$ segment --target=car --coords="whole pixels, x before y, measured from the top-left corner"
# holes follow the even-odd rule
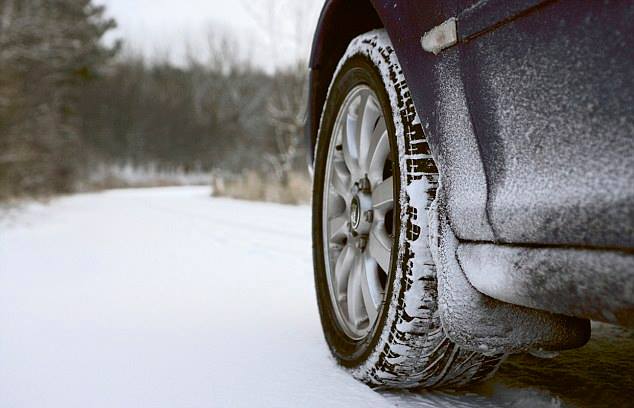
[[[336,361],[358,379],[376,387],[457,387],[489,378],[508,354],[528,352],[540,355],[583,346],[591,335],[591,320],[634,327],[634,1],[473,0],[327,0],[314,36],[310,62],[308,113],[306,128],[314,177],[312,209],[313,258],[317,299],[325,339]]]

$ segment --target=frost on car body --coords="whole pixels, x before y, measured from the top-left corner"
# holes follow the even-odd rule
[[[339,87],[337,75],[345,62],[360,53],[374,62],[391,102],[391,109],[416,118],[393,117],[402,177],[398,192],[401,225],[407,225],[408,234],[393,237],[399,247],[398,272],[406,271],[406,280],[393,287],[403,295],[386,304],[390,324],[397,310],[415,313],[428,306],[441,321],[442,333],[420,326],[413,329],[420,335],[448,339],[460,349],[498,358],[508,352],[563,349],[582,346],[589,336],[589,318],[626,325],[634,324],[634,66],[634,3],[613,1],[571,4],[561,1],[529,0],[509,3],[498,0],[470,0],[415,2],[377,0],[327,0],[314,40],[311,62],[308,137],[312,146],[318,146],[317,134],[324,133],[324,117],[333,90]],[[397,330],[382,339],[394,347],[384,353],[391,370],[412,373],[439,368],[422,356],[416,364],[406,346],[394,346],[394,340],[409,339]],[[392,377],[373,371],[377,354],[369,354],[362,379],[374,385],[411,386],[418,378]],[[439,25],[455,21],[455,41],[426,43],[427,53],[421,47],[421,37],[430,41]],[[414,324],[406,317],[393,328],[411,330]],[[407,144],[412,137],[424,139],[424,151],[417,144]],[[434,164],[434,172],[419,159],[423,155]]]

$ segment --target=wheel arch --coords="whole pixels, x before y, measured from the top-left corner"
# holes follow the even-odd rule
[[[327,0],[322,10],[317,26],[313,40],[309,64],[308,114],[305,129],[306,137],[310,147],[310,156],[309,160],[312,165],[315,142],[317,135],[321,113],[332,77],[339,61],[345,52],[351,40],[359,35],[371,30],[383,27],[383,23],[375,8],[370,0]]]

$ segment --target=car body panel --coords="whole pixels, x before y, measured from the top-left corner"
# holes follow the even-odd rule
[[[585,2],[571,8],[569,1],[551,3],[473,40],[460,45],[461,65],[471,119],[477,136],[488,185],[487,212],[497,243],[565,245],[624,248],[634,247],[634,90],[634,2]]]
[[[459,14],[457,18],[460,22],[458,29],[458,36],[463,41],[470,40],[481,34],[491,31],[503,24],[518,18],[532,11],[545,3],[553,1],[551,0],[459,0]]]

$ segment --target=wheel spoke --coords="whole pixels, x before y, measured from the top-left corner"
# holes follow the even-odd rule
[[[347,200],[351,194],[351,176],[346,166],[343,162],[337,162],[333,163],[332,174],[332,185],[336,193],[340,195],[343,198]]]
[[[360,121],[359,132],[359,144],[360,148],[359,161],[360,170],[365,174],[367,174],[369,170],[370,158],[375,153],[377,143],[383,131],[379,133],[376,132],[378,125],[377,120],[382,121],[381,109],[375,98],[370,96],[366,100],[365,106],[362,109],[362,117]],[[383,120],[383,127],[385,127]]]
[[[340,253],[334,268],[334,279],[331,280],[334,282],[334,288],[339,298],[342,298],[346,292],[349,274],[354,260],[354,249],[350,245],[346,245]]]
[[[332,187],[328,193],[328,198],[327,202],[328,208],[327,213],[331,216],[336,215],[340,215],[345,213],[346,205],[345,200],[338,194],[334,190]]]
[[[350,173],[354,176],[358,171],[358,150],[355,139],[357,117],[348,114],[347,120],[343,127],[342,144],[344,161]]]
[[[360,263],[362,266],[362,277],[361,281],[363,300],[367,315],[370,323],[374,322],[378,313],[378,309],[383,296],[383,290],[382,290],[378,274],[378,269],[376,263],[371,259],[365,255],[362,255],[362,259]]]
[[[364,122],[366,119],[366,111],[370,97],[369,93],[365,92],[359,96],[358,104],[354,108],[356,119],[354,138],[354,142],[358,149],[357,152],[357,160],[359,160],[361,156],[362,152],[362,138],[364,134]]]
[[[354,258],[353,263],[348,277],[347,296],[348,317],[350,322],[358,329],[360,328],[361,324],[366,318],[364,301],[362,291],[362,286],[361,282],[362,278],[362,259],[360,253],[356,252]]]
[[[340,215],[329,220],[328,227],[329,237],[331,242],[337,243],[342,242],[346,235],[348,230],[347,225],[348,220],[344,213],[344,215]]]
[[[363,92],[352,101],[347,110],[345,122],[342,127],[342,143],[344,160],[353,178],[358,178],[360,175],[359,160],[361,128],[364,110],[369,96],[368,92]]]
[[[374,209],[377,210],[386,211],[394,207],[394,194],[393,190],[394,182],[392,175],[390,177],[383,181],[373,188],[372,193],[372,204]]]
[[[385,272],[389,272],[390,268],[390,263],[392,242],[392,238],[388,235],[382,222],[378,222],[373,226],[370,232],[367,249],[370,255],[381,267]]]
[[[372,182],[375,182],[381,179],[383,175],[383,169],[390,150],[388,134],[384,119],[382,117],[374,131],[372,137],[372,142],[369,147],[367,157],[367,162],[368,174]]]

